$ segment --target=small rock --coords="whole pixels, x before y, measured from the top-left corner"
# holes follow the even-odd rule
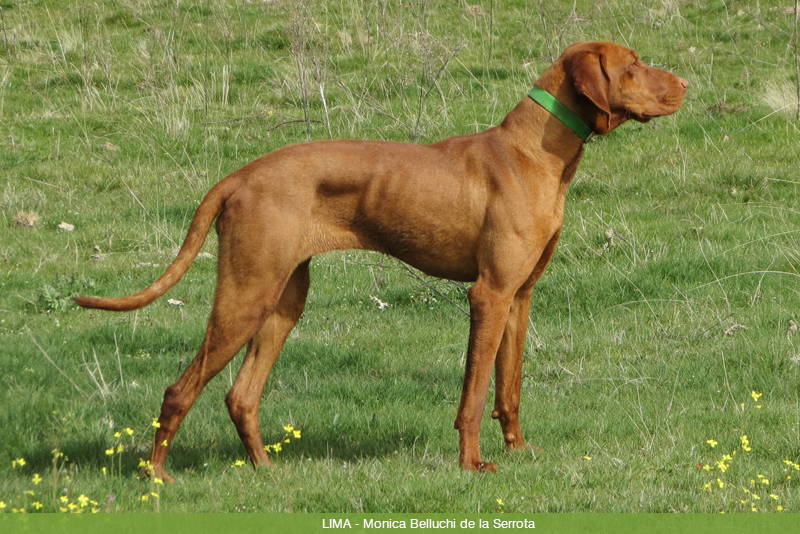
[[[168,299],[167,304],[171,306],[184,306],[185,304],[183,301],[175,299]]]
[[[75,227],[74,225],[65,222],[61,222],[56,229],[67,232],[71,232],[74,231]]]

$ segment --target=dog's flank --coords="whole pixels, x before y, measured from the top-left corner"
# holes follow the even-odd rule
[[[252,162],[220,181],[201,202],[178,256],[159,279],[139,294],[120,298],[76,298],[80,306],[121,311],[136,309],[151,303],[179,281],[199,251],[215,217],[219,239],[217,288],[207,331],[196,358],[177,381],[166,390],[150,459],[154,476],[170,480],[163,470],[167,452],[179,425],[206,383],[224,368],[244,344],[249,344],[240,372],[226,398],[228,409],[253,464],[270,464],[259,430],[258,413],[263,387],[286,338],[303,312],[309,285],[309,261],[312,256],[332,249],[361,248],[386,252],[431,275],[474,283],[468,293],[471,320],[464,382],[455,424],[459,432],[460,466],[474,470],[496,470],[496,465],[482,461],[479,445],[479,429],[494,368],[496,393],[492,417],[499,420],[508,449],[526,448],[519,422],[522,357],[533,287],[546,268],[560,237],[567,189],[583,153],[583,138],[531,98],[524,98],[498,126],[474,135],[453,137],[430,145],[369,141],[323,141],[283,147]],[[630,119],[644,122],[680,109],[688,81],[642,63],[632,50],[609,43],[577,43],[569,47],[535,84],[555,97],[596,134],[606,134]]]

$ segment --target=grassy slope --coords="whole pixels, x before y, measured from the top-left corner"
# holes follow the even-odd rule
[[[797,340],[788,325],[798,320],[799,133],[790,109],[795,80],[791,32],[795,21],[785,2],[572,2],[540,7],[538,2],[493,2],[473,16],[461,2],[262,2],[1,2],[8,32],[0,40],[0,381],[0,499],[12,508],[39,502],[52,512],[86,494],[110,511],[496,511],[499,497],[506,511],[703,511],[798,510],[800,495],[782,460],[800,461]],[[187,303],[178,309],[160,301],[136,314],[116,315],[74,309],[66,298],[74,293],[128,294],[151,282],[171,258],[197,203],[212,183],[253,158],[287,143],[332,137],[431,141],[496,125],[565,44],[582,39],[612,40],[631,46],[647,59],[692,81],[682,112],[646,125],[630,124],[590,145],[570,193],[562,243],[534,295],[524,373],[522,419],[529,440],[544,450],[537,457],[503,454],[498,424],[484,421],[483,455],[501,464],[498,476],[478,476],[458,470],[454,419],[466,346],[467,320],[443,295],[465,307],[464,289],[444,281],[421,282],[392,260],[362,252],[334,253],[315,259],[310,301],[266,387],[260,418],[266,442],[277,441],[288,422],[303,429],[303,438],[286,446],[274,470],[254,472],[233,464],[245,455],[222,402],[240,357],[210,384],[179,432],[167,465],[179,481],[145,502],[140,497],[154,488],[134,477],[164,390],[199,346],[213,292],[215,260],[201,258],[169,296]],[[121,476],[102,475],[116,432],[128,425],[137,431],[121,455]],[[52,483],[52,450],[56,447],[70,458]],[[727,471],[700,469],[737,449]],[[39,216],[33,229],[15,226],[20,212]],[[106,395],[89,376],[100,368],[110,391]],[[74,233],[55,230],[61,221],[76,225]],[[379,313],[371,294],[391,305]],[[753,450],[742,451],[741,436],[747,434]],[[742,491],[758,486],[759,501]],[[213,234],[204,250],[215,252]]]

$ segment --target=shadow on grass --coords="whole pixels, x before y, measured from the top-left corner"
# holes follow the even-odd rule
[[[313,436],[305,437],[284,445],[284,449],[277,455],[277,461],[290,463],[301,458],[308,458],[316,460],[333,459],[345,462],[352,462],[367,458],[381,459],[415,447],[422,449],[418,444],[427,444],[431,438],[425,433],[416,432],[412,429],[405,431],[390,431],[382,430],[357,434],[359,429],[354,428],[350,434],[331,428],[326,430],[316,428]],[[232,464],[238,460],[247,460],[246,451],[232,428],[229,438],[221,442],[209,438],[209,446],[189,446],[180,444],[180,432],[170,451],[167,462],[167,470],[173,474],[188,471],[201,471],[209,464]],[[95,471],[99,473],[103,467],[111,468],[112,458],[105,452],[109,445],[106,440],[91,438],[84,441],[72,440],[58,447],[58,451],[64,454],[67,461],[65,465],[66,472]],[[150,445],[141,444],[134,447],[128,447],[122,454],[121,471],[125,477],[140,473],[139,461],[149,456]],[[42,443],[37,449],[27,455],[26,461],[31,472],[42,473],[51,472],[53,467],[53,448]],[[115,471],[118,465],[119,456],[114,455],[113,460]],[[276,454],[271,452],[271,458],[276,461]]]

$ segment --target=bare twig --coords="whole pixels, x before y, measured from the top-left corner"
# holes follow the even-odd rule
[[[398,262],[404,269],[425,286],[432,291],[444,299],[462,313],[468,316],[471,314],[457,303],[449,298],[434,287],[429,283],[421,276],[414,270],[403,262]]]
[[[49,362],[63,375],[84,398],[89,398],[89,396],[64,372],[50,357],[46,352],[40,345],[35,338],[27,326],[25,329],[35,345]]]

